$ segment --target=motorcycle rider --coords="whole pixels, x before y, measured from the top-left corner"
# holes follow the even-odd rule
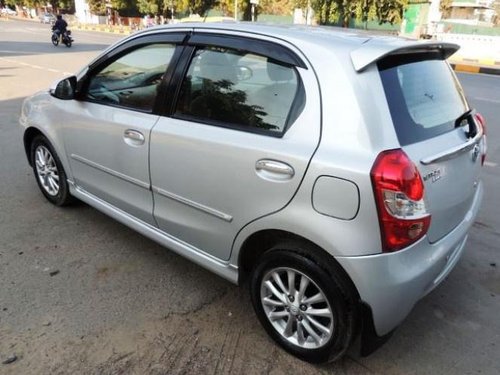
[[[68,25],[66,21],[64,19],[63,20],[61,15],[57,15],[56,18],[57,18],[52,28],[52,30],[57,32],[59,36],[60,39],[64,33],[66,33]]]

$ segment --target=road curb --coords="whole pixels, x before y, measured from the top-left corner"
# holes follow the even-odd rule
[[[133,32],[129,27],[125,26],[120,26],[98,25],[89,25],[75,24],[71,26],[77,30],[88,31],[101,32],[117,34],[125,35],[129,35]]]
[[[470,65],[458,63],[450,63],[454,71],[459,72],[474,73],[485,74],[496,75],[500,75],[500,67],[488,67],[484,66]]]

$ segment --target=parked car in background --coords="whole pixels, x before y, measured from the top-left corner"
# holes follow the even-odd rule
[[[1,14],[7,16],[17,16],[17,11],[14,10],[10,8],[6,7],[5,7],[1,9]]]
[[[443,281],[460,259],[484,193],[480,174],[486,153],[485,123],[481,116],[470,108],[457,79],[446,59],[460,47],[454,44],[373,36],[324,28],[282,27],[251,24],[191,24],[162,26],[138,32],[113,45],[77,74],[24,101],[20,117],[26,154],[41,192],[53,204],[63,206],[78,198],[163,245],[237,284],[248,280],[254,310],[267,333],[286,350],[307,361],[321,362],[339,359],[360,335],[362,354],[368,354],[384,341],[411,311],[416,302]]]
[[[50,13],[44,13],[44,14],[40,16],[40,22],[46,24],[53,24],[56,20],[56,18],[54,14]]]

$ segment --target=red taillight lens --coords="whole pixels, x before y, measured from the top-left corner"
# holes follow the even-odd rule
[[[486,136],[486,123],[484,118],[480,113],[476,113],[475,116],[475,117],[477,121],[481,126],[483,130],[483,132]]]
[[[396,251],[408,246],[416,241],[426,234],[430,224],[430,216],[426,210],[424,200],[424,186],[420,175],[415,165],[401,149],[383,151],[378,156],[371,171],[371,175],[381,228],[383,251],[388,252]]]
[[[475,115],[476,123],[478,123],[481,127],[483,131],[483,136],[481,142],[481,165],[484,165],[487,153],[487,140],[486,136],[487,132],[486,122],[484,118],[480,113],[476,113]]]

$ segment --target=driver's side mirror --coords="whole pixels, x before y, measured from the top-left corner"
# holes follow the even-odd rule
[[[50,90],[51,95],[59,99],[66,100],[70,100],[74,99],[76,90],[77,80],[75,76],[70,76],[58,82],[54,88]]]

